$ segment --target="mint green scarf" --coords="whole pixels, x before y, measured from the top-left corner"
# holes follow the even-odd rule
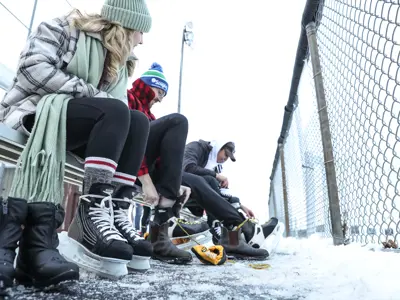
[[[51,94],[45,96],[39,101],[36,112],[36,121],[26,145],[20,156],[10,193],[14,197],[22,198],[31,202],[38,201],[61,203],[64,197],[63,181],[66,155],[66,115],[68,103],[72,96],[63,94]],[[76,52],[66,70],[94,86],[98,86],[104,68],[105,54],[100,35],[80,32]],[[106,91],[116,99],[124,99],[126,94],[128,75],[127,67],[123,67],[120,71],[118,80],[109,86]],[[117,101],[112,99],[109,101]]]

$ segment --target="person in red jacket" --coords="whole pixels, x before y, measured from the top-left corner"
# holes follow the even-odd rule
[[[183,157],[188,130],[188,122],[185,116],[175,113],[156,119],[151,112],[152,107],[156,102],[161,102],[168,92],[168,85],[161,66],[157,63],[153,63],[150,69],[133,82],[132,87],[128,92],[128,104],[130,109],[140,111],[146,115],[150,122],[150,130],[144,159],[137,175],[146,202],[154,206],[154,218],[150,225],[150,237],[153,247],[153,258],[172,263],[186,263],[192,260],[191,254],[178,248],[171,242],[171,238],[176,238],[206,232],[209,228],[206,222],[197,222],[189,223],[177,217],[174,213],[173,205],[177,202],[186,201],[190,194],[190,188],[181,186]],[[145,208],[145,215],[149,214],[149,208]]]

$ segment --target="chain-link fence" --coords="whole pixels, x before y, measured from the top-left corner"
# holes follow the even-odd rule
[[[378,0],[323,0],[308,1],[303,17],[303,26],[313,21],[317,24],[316,34],[330,128],[340,212],[341,229],[348,240],[365,243],[378,243],[390,239],[399,241],[400,227],[400,43],[400,1]],[[305,237],[315,233],[332,237],[330,202],[326,173],[326,159],[322,141],[320,115],[323,106],[318,108],[314,79],[319,74],[313,73],[309,49],[303,28],[299,46],[293,78],[301,83],[293,84],[287,108],[291,103],[293,108],[285,118],[271,177],[270,213],[285,221],[289,236]]]

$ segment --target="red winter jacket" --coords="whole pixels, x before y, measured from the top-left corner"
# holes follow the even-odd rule
[[[133,110],[137,110],[145,114],[148,118],[150,122],[157,119],[155,117],[151,112],[149,106],[150,101],[155,98],[155,94],[151,87],[144,83],[141,79],[138,79],[133,82],[131,89],[127,91],[128,101],[129,108]],[[142,163],[137,175],[138,177],[149,173],[148,166],[146,162],[146,158],[145,156]],[[156,162],[156,166],[159,164],[160,158],[158,158]]]

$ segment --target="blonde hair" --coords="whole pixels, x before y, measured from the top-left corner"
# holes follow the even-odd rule
[[[118,78],[118,73],[121,67],[125,64],[127,65],[129,77],[132,76],[135,68],[135,61],[131,60],[127,61],[129,55],[134,45],[134,30],[129,29],[122,27],[120,23],[110,21],[97,14],[82,14],[78,9],[74,9],[68,16],[72,16],[72,26],[85,32],[94,33],[100,33],[102,37],[103,46],[108,50],[108,58],[106,61],[105,69],[107,73],[107,80],[112,82]]]

